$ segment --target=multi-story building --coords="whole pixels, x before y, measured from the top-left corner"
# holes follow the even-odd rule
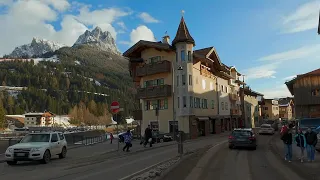
[[[285,98],[280,98],[279,101],[279,118],[281,118],[283,120],[293,120],[294,118],[294,105],[293,98],[291,97],[287,97]]]
[[[263,99],[262,106],[262,116],[264,120],[279,120],[279,105],[278,100],[270,99]]]
[[[24,122],[24,126],[27,127],[37,127],[52,126],[54,123],[54,114],[50,112],[46,112],[42,113],[30,113],[24,114],[25,117]]]
[[[244,115],[243,113],[244,122],[241,123],[243,123],[242,126],[251,128],[255,128],[255,127],[260,125],[260,121],[259,116],[260,118],[259,102],[259,98],[260,100],[263,96],[263,94],[257,92],[252,90],[248,87],[244,87],[246,88],[241,88],[241,90],[244,90],[244,98],[243,96],[244,101],[243,106],[244,104]]]
[[[179,130],[184,131],[191,139],[201,135],[206,135],[210,133],[218,133],[230,128],[230,110],[229,85],[230,79],[234,78],[231,74],[237,73],[235,69],[231,70],[221,62],[214,47],[210,47],[194,51],[195,41],[190,34],[183,17],[182,17],[175,37],[171,45],[169,36],[165,35],[162,41],[157,42],[153,42],[141,40],[126,51],[123,55],[130,59],[130,73],[137,88],[137,99],[139,99],[141,110],[134,113],[136,119],[141,119],[142,132],[150,124],[153,129],[165,132],[171,132]]]
[[[294,95],[294,109],[295,117],[298,118],[307,118],[320,117],[320,69],[318,69],[307,73],[299,75],[294,79],[285,83],[287,86],[291,94]]]

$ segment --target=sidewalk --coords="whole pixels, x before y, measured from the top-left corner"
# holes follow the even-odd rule
[[[299,147],[295,146],[297,145],[295,144],[292,145],[293,149],[293,158],[292,163],[291,163],[287,165],[295,171],[301,172],[299,173],[304,174],[305,174],[305,177],[310,176],[314,177],[315,176],[320,177],[320,173],[319,169],[320,165],[320,153],[316,151],[315,157],[315,161],[311,163],[312,162],[307,162],[307,156],[306,151],[304,157],[304,161],[302,164],[299,159],[298,159],[300,155],[300,151]],[[278,155],[278,157],[282,159],[284,163],[288,163],[284,161],[284,145],[282,141],[281,142],[280,137],[279,135],[275,135],[275,136],[271,142],[271,150]]]

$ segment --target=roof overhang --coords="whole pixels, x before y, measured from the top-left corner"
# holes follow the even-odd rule
[[[295,82],[297,79],[296,77],[295,79],[285,82],[286,85],[292,96],[293,94],[294,96],[294,93],[293,86]]]
[[[123,56],[131,58],[137,58],[141,57],[141,52],[146,49],[150,48],[154,48],[158,50],[167,51],[173,51],[174,49],[171,45],[164,43],[158,42],[154,42],[141,40],[135,44],[126,51],[123,54]]]
[[[265,96],[262,94],[257,92],[250,89],[244,88],[244,94],[246,95],[258,97],[256,96]],[[241,89],[243,89],[242,87]]]

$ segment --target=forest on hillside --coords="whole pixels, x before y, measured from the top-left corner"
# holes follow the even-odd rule
[[[91,65],[83,66],[70,61],[53,62],[43,61],[36,63],[34,61],[24,62],[16,60],[14,61],[0,62],[0,85],[14,87],[27,87],[15,96],[10,95],[9,91],[0,91],[0,124],[4,123],[1,117],[1,113],[6,114],[22,114],[26,112],[37,112],[50,111],[56,114],[63,115],[69,114],[73,116],[73,123],[99,124],[108,124],[111,116],[109,109],[111,101],[119,101],[124,109],[123,116],[130,116],[131,111],[138,107],[134,102],[133,88],[131,87],[132,82],[127,72],[113,71],[105,67]]]

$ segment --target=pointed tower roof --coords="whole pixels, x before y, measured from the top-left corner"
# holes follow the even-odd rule
[[[181,42],[192,43],[195,47],[195,42],[193,38],[190,34],[186,24],[183,16],[182,16],[177,32],[175,37],[173,41],[172,40],[172,45],[174,45],[179,42]]]

